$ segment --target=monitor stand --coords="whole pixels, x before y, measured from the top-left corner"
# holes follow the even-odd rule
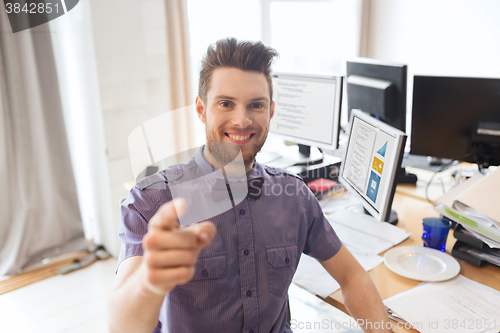
[[[388,221],[384,221],[387,223],[391,223],[389,224],[396,225],[398,222],[398,216],[396,211],[392,209],[391,210],[390,215]],[[369,215],[371,216],[370,212],[364,208],[363,209],[365,214]]]
[[[300,144],[296,146],[290,146],[286,147],[284,153],[282,154],[285,158],[293,160],[296,163],[293,165],[314,165],[319,164],[323,162],[323,154],[318,148]]]
[[[396,180],[397,184],[416,184],[418,180],[418,178],[416,174],[408,173],[405,168],[406,167],[399,166],[396,173]]]

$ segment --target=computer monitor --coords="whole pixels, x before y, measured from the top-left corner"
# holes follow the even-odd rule
[[[407,65],[391,62],[383,61],[367,58],[358,58],[354,61],[347,61],[346,64],[348,108],[349,116],[353,109],[361,110],[397,129],[406,132],[407,102]],[[417,176],[407,172],[404,168],[400,166],[397,175],[397,182],[415,184],[417,181]]]
[[[346,61],[346,74],[347,92],[349,116],[353,109],[359,109],[406,133],[406,106],[407,84],[407,65],[366,58],[358,58],[354,61]]]
[[[436,76],[414,76],[412,112],[411,154],[458,160],[475,163],[483,167],[500,164],[500,79],[494,78],[450,77]]]
[[[395,176],[401,164],[407,137],[405,133],[359,110],[352,110],[351,115],[349,136],[345,156],[342,162],[339,181],[350,193],[359,197],[366,211],[379,221],[384,221],[397,224],[397,216],[394,211],[391,218],[391,208],[396,186]]]
[[[317,149],[309,151],[309,147],[330,150],[334,150],[338,148],[340,125],[340,114],[342,94],[342,76],[327,76],[286,73],[273,73],[273,101],[275,101],[275,113],[270,125],[270,132],[278,135],[285,140],[299,144],[299,148],[294,151],[295,156],[288,153],[286,157],[295,159],[298,164],[315,163],[323,156]]]

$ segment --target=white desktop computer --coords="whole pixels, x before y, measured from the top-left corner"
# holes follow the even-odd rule
[[[350,193],[359,197],[366,211],[379,221],[397,223],[397,216],[393,210],[391,218],[391,208],[396,186],[396,173],[401,164],[407,137],[405,133],[359,110],[351,110],[349,138],[344,158],[341,165],[339,181]]]
[[[288,147],[283,146],[277,150],[264,150],[257,155],[257,160],[264,164],[277,164],[274,166],[307,165],[323,163],[323,151],[333,151],[338,148],[338,144],[340,128],[340,113],[342,94],[342,76],[327,76],[284,73],[273,73],[273,100],[275,104],[275,113],[270,125],[270,132],[273,136],[299,145]]]

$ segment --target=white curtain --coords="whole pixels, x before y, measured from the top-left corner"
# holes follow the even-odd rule
[[[76,183],[83,224],[86,238],[97,245],[103,245],[113,256],[118,256],[116,240],[117,231],[114,230],[112,210],[117,208],[112,206],[107,160],[102,108],[100,99],[97,69],[92,33],[90,9],[88,1],[81,1],[75,8],[63,16],[49,23],[57,69],[62,104],[67,131],[73,169],[76,176]]]
[[[86,246],[74,178],[67,141],[52,45],[48,25],[44,25],[13,34],[5,11],[0,10],[0,182],[3,186],[0,197],[0,275],[17,273],[25,267],[49,257],[69,252],[86,250]]]

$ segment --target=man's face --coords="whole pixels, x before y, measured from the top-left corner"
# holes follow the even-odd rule
[[[211,147],[216,147],[221,145],[210,145],[211,142],[226,142],[238,145],[241,150],[244,162],[246,167],[251,166],[267,137],[270,121],[274,113],[274,103],[270,103],[269,87],[264,74],[251,71],[244,71],[233,68],[217,68],[212,74],[210,89],[207,94],[206,105],[202,102],[201,98],[197,96],[196,105],[197,113],[202,121],[206,126],[207,143],[211,154],[220,160],[228,163],[227,152],[221,151],[215,151]]]

